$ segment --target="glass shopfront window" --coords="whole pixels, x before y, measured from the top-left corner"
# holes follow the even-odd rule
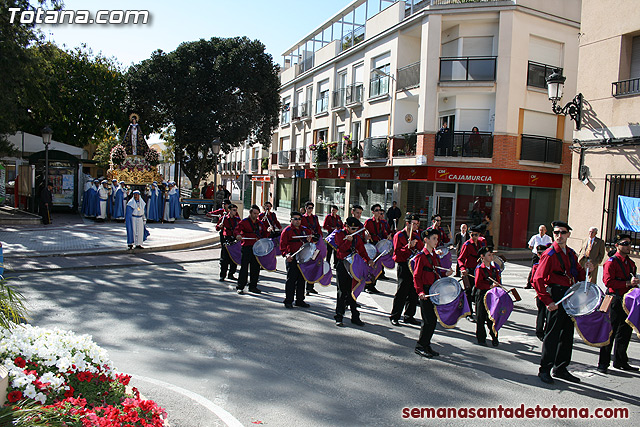
[[[371,206],[375,204],[380,204],[384,209],[385,205],[385,199],[386,189],[389,183],[392,189],[393,181],[387,181],[359,180],[354,180],[351,185],[350,206],[357,204],[363,207],[363,218],[367,218],[371,217]]]
[[[432,224],[430,219],[432,215],[434,198],[433,199],[434,189],[434,182],[429,182],[412,181],[408,183],[408,187],[406,209],[406,213],[416,214],[420,215],[420,226],[423,230]],[[400,228],[403,225],[399,225]]]
[[[469,227],[480,224],[484,219],[484,215],[491,215],[493,203],[493,185],[481,184],[469,184],[459,183],[457,190],[457,201],[456,208],[455,229],[459,230],[461,224],[467,224]]]
[[[327,215],[331,213],[330,205],[337,205],[339,209],[339,212],[342,212],[345,205],[345,194],[346,180],[327,179],[319,179],[317,186],[317,195],[315,207],[315,212],[319,217]]]
[[[292,178],[279,178],[277,181],[277,187],[275,203],[275,207],[277,208],[292,209],[293,189]]]

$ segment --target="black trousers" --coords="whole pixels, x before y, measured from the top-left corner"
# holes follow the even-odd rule
[[[418,296],[414,286],[413,276],[409,268],[408,262],[398,262],[397,266],[398,284],[396,293],[394,297],[390,319],[399,320],[402,314],[403,309],[404,307],[404,317],[407,318],[415,317],[416,309],[418,302]]]
[[[337,257],[337,252],[331,245],[327,244],[327,254],[326,261],[330,263],[331,265],[331,260],[332,254],[334,259],[332,266],[337,269],[338,258]]]
[[[470,315],[473,316],[474,311],[473,306],[475,304],[475,300],[473,295],[474,288],[475,290],[473,279],[468,276],[463,276],[463,282],[465,289],[465,293],[469,307],[470,311]],[[477,312],[477,306],[476,308],[476,314]]]
[[[486,337],[487,335],[485,327],[485,322],[488,329],[489,329],[489,333],[492,338],[496,337],[493,331],[493,322],[488,315],[484,302],[484,298],[488,290],[483,290],[475,288],[476,318],[476,337],[478,342],[481,343],[486,342]]]
[[[343,260],[339,260],[336,268],[338,285],[337,288],[336,315],[333,317],[340,322],[345,314],[346,306],[349,305],[353,320],[360,317],[358,312],[356,302],[352,295],[352,279],[345,266]]]
[[[628,364],[628,359],[627,350],[632,334],[632,328],[625,322],[627,315],[623,307],[623,297],[615,295],[612,302],[610,314],[612,329],[611,341],[607,346],[601,347],[600,352],[598,366],[603,367],[608,367],[611,359],[612,348],[613,350],[613,363],[615,366]]]
[[[537,254],[533,254],[532,257],[531,267],[533,267],[534,264],[538,262],[539,262],[540,259],[538,255]]]
[[[290,262],[286,262],[287,276],[285,287],[285,298],[284,303],[287,304],[287,303],[291,304],[294,300],[294,296],[296,297],[296,301],[302,302],[305,298],[305,281],[300,270],[296,259],[295,258]]]
[[[229,271],[229,279],[235,274],[237,270],[237,266],[232,260],[227,250],[224,245],[221,247],[220,266],[220,278],[224,280],[227,276],[227,271]],[[224,241],[224,237],[221,236],[221,242]]]
[[[429,348],[431,344],[431,339],[435,330],[437,322],[437,318],[435,313],[433,304],[430,299],[425,300],[420,300],[421,314],[423,322],[421,328],[419,338],[415,347]]]
[[[554,366],[556,370],[566,370],[571,360],[574,330],[574,325],[572,320],[565,311],[561,304],[555,311],[548,311],[545,329],[540,366],[540,372],[544,372],[549,373]],[[553,301],[558,301],[563,297],[568,287],[556,286],[549,287]]]
[[[51,222],[51,213],[50,208],[49,206],[42,203],[40,204],[40,209],[39,211],[42,218],[43,225],[44,224],[50,224]]]
[[[537,296],[536,299],[537,312],[536,323],[536,336],[543,341],[544,337],[546,318],[548,314],[548,311],[544,303],[543,304]]]
[[[249,266],[250,268],[250,274],[249,289],[253,289],[256,288],[259,279],[260,265],[257,259],[253,253],[253,246],[242,246],[242,258],[240,271],[238,279],[237,289],[243,290],[247,284],[247,279],[249,275]]]

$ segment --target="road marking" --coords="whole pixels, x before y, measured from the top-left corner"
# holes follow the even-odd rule
[[[166,382],[138,375],[133,374],[132,378],[152,383],[183,395],[195,401],[213,413],[229,427],[243,427],[243,425],[230,413],[206,398],[194,392]]]

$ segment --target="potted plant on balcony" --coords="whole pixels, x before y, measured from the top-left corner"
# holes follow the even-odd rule
[[[263,158],[261,162],[261,168],[264,170],[268,169],[269,158]]]

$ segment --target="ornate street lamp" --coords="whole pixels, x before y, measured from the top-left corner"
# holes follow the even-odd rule
[[[569,115],[572,120],[576,123],[576,130],[580,130],[581,126],[583,94],[579,93],[575,96],[573,100],[568,103],[563,107],[558,104],[563,95],[564,85],[566,78],[560,74],[559,69],[554,69],[554,72],[545,79],[547,83],[549,100],[552,100],[552,111],[557,115]]]
[[[218,137],[215,137],[213,141],[211,143],[211,148],[214,158],[214,195],[217,190],[217,168],[218,156],[220,152],[221,146],[222,143]]]
[[[48,126],[47,126],[41,130],[42,137],[43,143],[45,146],[45,178],[44,185],[46,186],[49,181],[49,169],[48,152],[48,148],[51,141],[53,130]]]

